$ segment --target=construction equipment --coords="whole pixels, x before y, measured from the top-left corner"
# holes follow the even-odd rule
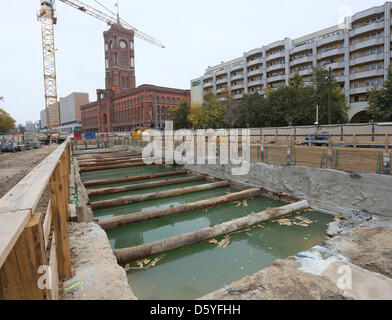
[[[37,17],[41,21],[42,40],[43,60],[44,76],[45,98],[45,103],[47,131],[47,138],[50,140],[60,137],[59,126],[59,115],[56,74],[55,50],[54,25],[58,23],[55,14],[55,0],[41,0],[41,7]],[[164,48],[163,43],[144,33],[138,30],[119,17],[118,11],[116,16],[110,11],[111,15],[104,13],[80,1],[74,0],[60,0],[60,1],[102,21],[106,22],[110,26],[117,24],[121,24],[125,28],[133,31],[135,36],[159,47]]]

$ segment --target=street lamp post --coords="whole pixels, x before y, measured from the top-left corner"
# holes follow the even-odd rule
[[[328,101],[328,124],[331,125],[332,123],[331,107],[332,89],[332,71],[331,67],[329,67],[328,84],[329,84]]]

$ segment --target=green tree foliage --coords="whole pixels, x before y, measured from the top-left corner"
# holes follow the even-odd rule
[[[392,67],[390,67],[388,71],[388,79],[384,83],[380,91],[375,88],[369,90],[368,95],[369,107],[367,108],[367,112],[371,117],[374,121],[383,122],[388,122],[392,121]]]
[[[331,123],[348,123],[348,116],[347,114],[348,108],[346,104],[346,98],[344,92],[340,89],[338,84],[332,74],[332,80],[329,79],[329,71],[319,67],[314,69],[313,74],[312,80],[313,84],[314,103],[319,105],[319,124],[328,124],[328,107],[329,95],[331,95]]]
[[[21,124],[20,123],[17,127],[18,130],[22,133],[24,133],[26,131],[26,127]]]
[[[15,121],[7,112],[0,108],[0,132],[5,133],[13,129],[15,129]]]
[[[316,120],[316,104],[319,103],[319,124],[328,124],[328,109],[329,81],[324,75],[329,73],[322,69],[316,69],[313,78],[315,81],[313,87],[304,85],[303,78],[297,74],[291,79],[288,86],[284,86],[274,90],[268,90],[268,94],[266,98],[257,93],[249,95],[245,95],[240,106],[238,125],[242,127],[261,127],[303,125],[313,124]],[[331,84],[331,105],[332,123],[343,123],[347,122],[347,108],[345,100],[345,95],[341,91],[336,81],[332,79]]]
[[[209,94],[204,97],[204,102],[202,105],[202,122],[204,128],[222,128],[225,114],[225,108],[223,104],[219,100],[217,96],[213,94]]]
[[[202,113],[202,108],[200,103],[193,103],[191,109],[191,111],[188,117],[188,119],[191,123],[193,128],[199,129],[203,127],[202,117],[203,111]]]
[[[189,101],[185,99],[181,99],[180,103],[174,111],[173,120],[173,125],[175,130],[191,128],[191,124],[188,118],[189,115],[191,111],[190,105]]]
[[[225,107],[219,100],[216,95],[210,93],[204,96],[204,102],[201,106],[199,105],[193,105],[190,113],[188,119],[191,123],[193,128],[197,129],[206,128],[206,129],[213,128],[222,128],[224,120],[225,114]]]
[[[250,127],[262,127],[266,126],[270,121],[270,113],[269,106],[267,103],[267,99],[263,97],[263,96],[256,92],[257,93],[245,95],[242,100],[240,107],[239,112],[238,126],[243,128]]]

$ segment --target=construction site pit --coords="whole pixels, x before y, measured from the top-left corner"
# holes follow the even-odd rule
[[[150,256],[146,256],[134,261],[120,263],[126,271],[128,282],[137,298],[145,300],[182,299],[196,299],[270,266],[278,259],[284,259],[310,249],[322,243],[327,237],[328,224],[334,221],[334,216],[306,209],[232,233],[223,235]],[[147,184],[153,182],[174,181],[196,175],[185,171],[180,167],[169,165],[141,165],[105,170],[95,170],[90,166],[105,162],[105,155],[98,163],[89,162],[94,155],[79,156],[80,162],[87,171],[80,173],[81,179],[86,186],[95,221],[99,224],[107,219],[157,210],[163,210],[201,201],[233,194],[246,190],[246,188],[230,185],[154,199],[147,198],[142,201],[117,205],[113,203],[103,208],[95,205],[124,197],[148,194],[167,191],[183,190],[190,187],[206,186],[220,181],[204,176],[199,180],[163,185],[136,190],[93,195],[98,190]],[[120,249],[136,247],[182,235],[206,228],[211,228],[233,220],[264,211],[269,208],[278,208],[288,204],[275,198],[258,195],[239,200],[173,215],[105,229],[111,248],[115,251]],[[141,177],[146,179],[131,181],[119,181],[118,179]],[[180,170],[179,174],[167,176],[171,173]],[[121,163],[122,159],[114,162]],[[93,185],[98,181],[100,185]]]

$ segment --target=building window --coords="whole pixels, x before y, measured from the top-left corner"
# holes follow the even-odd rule
[[[152,97],[153,96],[149,95],[148,102],[151,103],[152,101]]]
[[[170,104],[170,99],[171,98],[167,97],[167,104]]]
[[[132,39],[130,42],[130,49],[133,50],[134,48],[134,42]]]
[[[156,96],[156,104],[160,103],[159,102],[159,96]]]
[[[172,103],[174,106],[175,102],[175,98],[172,98]]]
[[[164,104],[164,97],[161,97],[161,103]]]
[[[132,55],[130,58],[130,65],[132,69],[134,66],[134,58]]]

